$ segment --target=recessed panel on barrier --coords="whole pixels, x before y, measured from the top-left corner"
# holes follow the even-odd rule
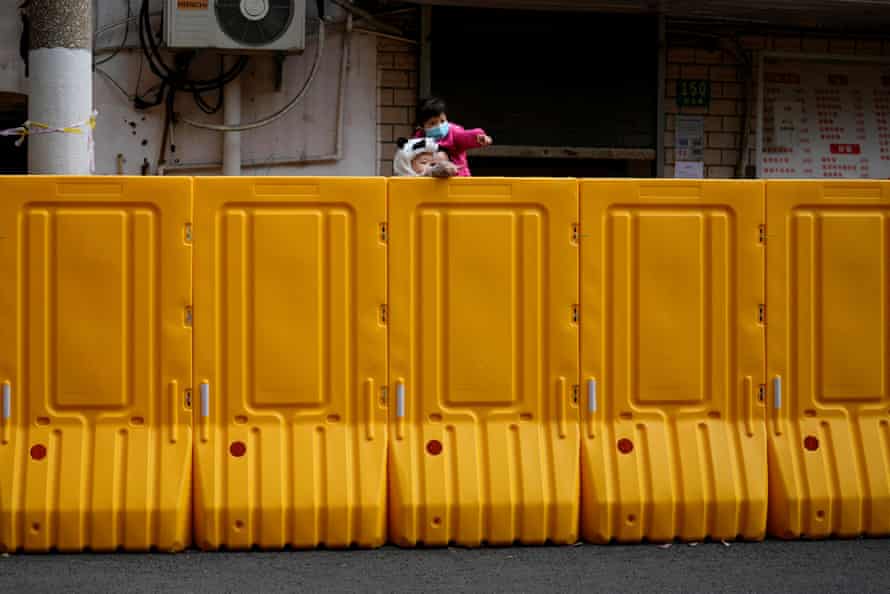
[[[769,397],[770,533],[783,538],[890,534],[890,274],[890,183],[871,181],[767,182],[768,289],[767,334]]]
[[[577,536],[579,487],[577,393],[578,362],[577,185],[574,180],[457,179],[452,181],[395,179],[389,182],[390,262],[390,536],[395,543],[407,546],[457,544],[572,542]]]
[[[191,250],[188,234],[191,217],[191,179],[11,177],[0,180],[0,396],[0,550],[111,550],[182,549],[190,543],[191,415],[188,399],[191,370],[191,332],[189,316],[191,293]]]
[[[196,542],[203,548],[378,546],[385,541],[386,445],[386,209],[386,181],[381,178],[264,178],[202,178],[196,180],[195,328],[196,452],[195,490]]]
[[[764,372],[762,219],[763,215],[763,185],[752,182],[699,182],[683,180],[633,181],[592,181],[581,181],[581,350],[582,536],[594,542],[718,538],[762,538],[765,529],[767,489],[766,442],[761,386]]]

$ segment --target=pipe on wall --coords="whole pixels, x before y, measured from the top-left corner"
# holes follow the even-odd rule
[[[227,131],[223,133],[223,149],[222,158],[223,176],[239,176],[241,172],[242,159],[241,148],[241,132],[235,131]],[[242,86],[240,74],[237,78],[223,87],[224,123],[228,126],[236,126],[240,124],[242,101],[241,92]],[[230,71],[236,67],[239,58],[232,56],[225,56],[224,71]]]

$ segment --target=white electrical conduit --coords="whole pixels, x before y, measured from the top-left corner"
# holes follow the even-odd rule
[[[347,80],[351,47],[352,15],[347,18],[347,25],[344,32],[343,47],[340,66],[337,105],[337,119],[335,133],[334,152],[329,154],[298,157],[291,156],[278,158],[250,160],[242,161],[242,168],[252,168],[337,162],[342,158],[342,146]],[[210,162],[202,162],[168,163],[158,168],[158,175],[164,175],[166,171],[205,170],[219,169],[223,164],[217,160]],[[320,63],[319,59],[316,64]]]
[[[183,122],[197,128],[225,132],[239,132],[256,129],[270,124],[284,116],[297,106],[305,97],[313,82],[319,70],[323,58],[325,36],[324,21],[320,19],[318,38],[314,63],[309,75],[300,91],[283,107],[273,114],[256,121],[235,125],[227,125],[213,124],[191,120],[187,118],[181,118]]]
[[[242,157],[241,148],[241,132],[224,132],[223,137],[223,148],[222,152],[223,170],[223,176],[239,176],[241,172]],[[242,80],[240,75],[223,87],[224,124],[232,126],[240,124],[241,120],[242,100]],[[225,59],[225,71],[232,71],[238,64],[237,57],[228,55]]]

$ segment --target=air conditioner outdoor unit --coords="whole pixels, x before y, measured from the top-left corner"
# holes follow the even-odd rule
[[[306,0],[164,0],[164,32],[166,45],[170,48],[215,48],[242,51],[272,50],[282,52],[296,52],[305,49]]]

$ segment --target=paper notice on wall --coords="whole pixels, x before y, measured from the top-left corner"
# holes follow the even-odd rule
[[[890,179],[890,63],[797,58],[767,57],[764,62],[762,91],[763,104],[758,175],[765,178],[859,178]]]
[[[681,162],[704,161],[704,118],[700,116],[682,116],[677,116],[675,148],[675,162]]]
[[[674,178],[683,178],[696,179],[704,177],[704,163],[701,161],[679,161],[675,163]]]

